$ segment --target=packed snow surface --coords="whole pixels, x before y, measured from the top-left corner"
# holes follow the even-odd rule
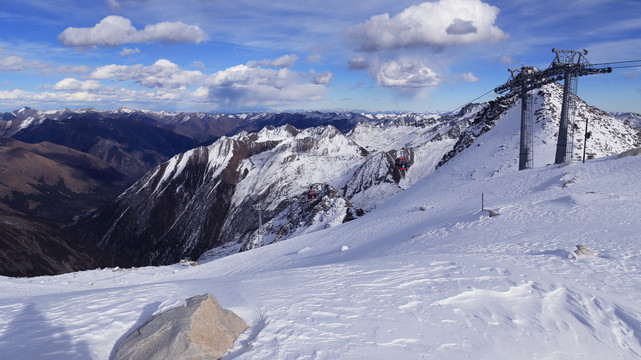
[[[474,166],[474,159],[453,161],[360,219],[342,225],[196,266],[177,265],[134,269],[106,269],[35,278],[0,278],[0,354],[6,359],[109,359],[116,345],[153,314],[182,304],[187,297],[212,292],[223,306],[237,312],[250,326],[224,359],[638,359],[641,355],[641,194],[638,190],[641,157],[611,157],[565,166],[557,165],[522,171],[508,171],[477,179],[459,176],[464,168]],[[572,250],[581,243],[596,255],[576,256]],[[482,192],[486,208],[501,214],[493,217],[480,209]]]

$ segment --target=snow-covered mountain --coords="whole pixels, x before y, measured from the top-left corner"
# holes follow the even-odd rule
[[[309,232],[337,225],[360,216],[430,173],[446,151],[455,143],[461,127],[467,126],[483,106],[469,106],[456,115],[441,117],[433,115],[376,116],[358,124],[346,135],[331,124],[299,130],[289,124],[278,127],[268,126],[256,133],[243,132],[231,137],[223,137],[208,147],[201,147],[178,155],[152,170],[113,202],[105,206],[79,227],[80,231],[103,247],[111,250],[138,265],[174,263],[184,258],[218,257],[254,247],[259,240],[267,244]],[[395,165],[396,158],[406,158],[410,167],[406,170],[398,170]],[[256,208],[260,208],[264,233],[259,233],[259,214]],[[315,191],[318,198],[308,199],[309,191]]]
[[[496,102],[505,108],[479,112],[454,142],[460,148],[428,176],[400,190],[366,214],[350,222],[194,266],[174,265],[133,269],[106,269],[35,278],[0,278],[0,303],[0,352],[7,358],[38,358],[45,354],[53,358],[106,360],[125,336],[154,314],[179,306],[192,295],[212,292],[223,306],[239,314],[250,326],[223,359],[455,359],[638,359],[641,355],[641,243],[638,238],[641,230],[639,179],[641,156],[601,156],[631,146],[627,127],[608,118],[589,120],[593,134],[587,148],[599,158],[581,163],[545,166],[553,161],[554,131],[546,116],[558,101],[547,97],[554,89],[537,94],[539,120],[535,133],[535,168],[518,172],[519,105]],[[185,154],[154,170],[157,174],[148,178],[151,191],[182,176],[191,166]],[[280,130],[281,142],[238,162],[247,166],[247,177],[273,156],[273,150],[292,141],[285,128],[264,130],[264,140]],[[398,184],[406,183],[419,160],[414,149],[414,164]],[[594,255],[575,255],[577,244],[585,245]],[[486,207],[501,215],[492,217],[480,208],[483,193]],[[591,140],[597,136],[615,136],[607,144]],[[227,145],[240,140],[227,138]],[[175,192],[178,183],[166,189]],[[310,129],[301,140],[313,135]]]
[[[137,265],[174,263],[184,258],[215,258],[251,248],[261,237],[266,244],[340,224],[384,204],[389,198],[428,177],[436,170],[464,152],[471,152],[480,159],[472,169],[456,169],[460,176],[471,179],[495,175],[502,171],[517,168],[520,110],[519,99],[504,98],[485,104],[470,105],[456,114],[444,116],[373,118],[358,124],[346,135],[331,125],[300,130],[289,125],[265,128],[257,133],[241,133],[176,156],[151,171],[113,202],[105,206],[83,225],[81,231],[104,247],[112,250]],[[579,102],[575,136],[576,157],[582,153],[582,123],[587,119],[593,136],[588,143],[588,158],[612,155],[639,146],[638,132],[612,116]],[[554,162],[562,90],[558,85],[550,85],[533,95],[535,119],[534,134],[535,167]],[[396,158],[406,158],[410,168],[400,171],[393,165]],[[259,234],[258,208],[262,210],[263,234]],[[310,200],[306,195],[312,189],[321,196]],[[488,140],[478,141],[486,132]]]
[[[359,212],[337,190],[349,182],[369,154],[333,126],[326,126],[300,130],[286,124],[277,128],[267,127],[255,134],[242,133],[232,137],[224,137],[208,147],[200,147],[179,155],[151,171],[114,201],[96,213],[85,228],[92,229],[101,246],[110,248],[137,264],[162,263],[175,262],[185,257],[197,258],[211,248],[225,246],[228,254],[250,246],[258,236],[258,214],[253,206],[260,206],[265,232],[264,242],[268,243],[297,234],[334,225],[355,217]],[[311,190],[317,191],[318,198],[310,200],[307,193]],[[398,171],[392,165],[394,159],[388,159],[390,171]]]
[[[641,131],[641,114],[637,113],[613,113],[615,114],[610,114],[613,116],[627,124]]]
[[[12,112],[0,113],[0,132],[0,137],[12,137],[21,131],[33,127],[37,127],[47,120],[58,122],[73,119],[83,119],[100,120],[106,122],[117,120],[140,121],[190,138],[202,143],[208,143],[222,136],[231,136],[242,131],[253,132],[258,131],[266,126],[280,126],[288,124],[300,129],[325,125],[331,125],[343,132],[348,132],[360,122],[369,122],[377,124],[390,123],[418,123],[440,115],[437,114],[399,113],[383,113],[377,114],[346,112],[330,112],[312,111],[290,112],[256,112],[232,114],[199,112],[178,112],[172,113],[164,111],[138,110],[123,108],[115,110],[99,110],[91,108],[71,109],[65,109],[42,111],[31,108],[23,108]]]

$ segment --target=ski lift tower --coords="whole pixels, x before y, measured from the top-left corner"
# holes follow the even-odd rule
[[[521,69],[508,69],[511,74],[510,80],[504,84],[497,87],[493,91],[499,94],[505,94],[508,96],[518,95],[521,99],[521,125],[520,140],[519,163],[519,170],[527,169],[532,167],[533,158],[532,153],[532,104],[530,91],[556,80],[547,79],[541,75],[541,71],[533,67],[522,66]]]
[[[530,124],[532,123],[530,91],[550,83],[562,80],[564,81],[564,89],[561,118],[556,151],[555,163],[559,164],[568,160],[568,151],[571,155],[572,148],[568,149],[568,126],[571,119],[569,115],[573,109],[576,96],[577,80],[578,76],[606,73],[610,73],[613,69],[608,66],[599,66],[591,65],[585,58],[587,50],[579,51],[551,49],[557,54],[551,65],[543,71],[530,67],[524,66],[520,69],[509,69],[511,77],[506,83],[495,88],[494,92],[511,96],[518,94],[521,98],[522,109],[521,114],[521,140],[519,160],[519,170],[527,169],[532,167],[532,149],[531,134],[532,130]]]
[[[589,51],[585,50],[580,51],[552,49],[555,54],[555,58],[549,68],[545,70],[546,76],[556,77],[558,78],[562,77],[564,82],[563,89],[563,98],[561,114],[555,158],[555,164],[560,164],[571,160],[573,145],[573,130],[569,131],[568,129],[573,129],[577,98],[578,77],[586,75],[609,73],[613,70],[608,66],[592,66],[585,57]]]

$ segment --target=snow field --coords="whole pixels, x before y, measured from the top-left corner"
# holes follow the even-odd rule
[[[641,166],[641,157],[597,160],[584,164],[513,172],[474,182],[439,182],[452,170],[445,167],[359,220],[194,267],[178,265],[115,271],[108,269],[29,279],[0,278],[3,288],[12,290],[0,296],[0,351],[9,358],[108,359],[115,344],[153,313],[178,305],[189,296],[210,291],[226,307],[235,311],[252,326],[224,359],[378,359],[401,358],[430,359],[571,359],[638,358],[641,353],[641,282],[638,205],[641,197],[636,190],[636,177]],[[571,251],[580,242],[597,255],[570,260]],[[486,205],[502,214],[491,218],[480,210],[480,191],[486,191]]]

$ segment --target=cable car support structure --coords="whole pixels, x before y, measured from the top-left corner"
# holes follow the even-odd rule
[[[555,165],[571,160],[572,144],[573,132],[568,131],[569,126],[573,119],[576,96],[577,79],[581,76],[608,73],[612,72],[612,67],[607,64],[590,64],[585,57],[587,50],[580,51],[552,49],[555,54],[555,58],[549,67],[544,70],[524,66],[519,69],[509,69],[511,76],[506,83],[495,88],[494,93],[511,96],[519,94],[521,101],[521,126],[519,164],[519,170],[532,168],[532,125],[531,101],[528,101],[530,91],[550,83],[563,80],[563,98],[562,107],[555,158]]]

